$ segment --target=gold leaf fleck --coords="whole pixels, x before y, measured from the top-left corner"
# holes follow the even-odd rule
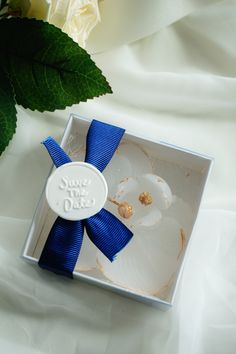
[[[153,200],[151,194],[148,192],[143,192],[139,195],[139,199],[140,203],[146,206],[152,204]]]

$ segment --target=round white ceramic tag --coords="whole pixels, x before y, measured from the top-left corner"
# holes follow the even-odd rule
[[[71,162],[58,167],[51,175],[48,180],[46,187],[46,198],[51,209],[57,214],[63,218],[69,220],[81,220],[93,216],[101,210],[106,202],[108,190],[106,180],[100,171],[91,164],[83,162]]]

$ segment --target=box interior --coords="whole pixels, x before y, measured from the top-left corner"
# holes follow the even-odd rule
[[[183,263],[184,258],[192,231],[195,223],[205,185],[211,165],[212,160],[208,157],[197,154],[165,143],[154,142],[144,138],[135,136],[126,131],[122,142],[130,144],[136,144],[150,159],[152,166],[153,173],[164,179],[170,186],[173,194],[182,199],[188,206],[190,211],[185,215],[183,210],[184,226],[180,231],[179,245],[181,253],[175,269],[170,275],[165,267],[163,267],[163,277],[166,273],[166,279],[156,293],[148,294],[139,289],[128,288],[114,282],[106,277],[102,272],[101,267],[82,270],[78,270],[79,266],[75,266],[74,276],[113,290],[115,290],[123,294],[132,294],[139,300],[146,299],[146,302],[157,302],[169,305],[172,303],[176,285]],[[23,252],[23,257],[32,262],[37,262],[39,258],[49,232],[56,218],[56,216],[49,208],[43,191],[35,214]],[[61,143],[61,145],[67,152],[71,156],[72,160],[78,160],[83,158],[86,142],[86,136],[89,125],[89,121],[83,118],[79,117],[73,115],[70,119]],[[108,200],[105,207],[112,211],[114,207]],[[137,164],[136,160],[131,163]],[[168,269],[168,262],[166,266]]]

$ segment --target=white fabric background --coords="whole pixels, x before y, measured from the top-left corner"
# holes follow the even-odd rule
[[[114,93],[61,111],[42,114],[18,108],[18,132],[0,160],[0,325],[0,352],[6,354],[65,353],[90,354],[234,354],[236,350],[236,168],[235,160],[236,142],[236,39],[236,1],[130,1],[105,0],[101,4],[102,22],[94,32],[89,43],[89,49],[111,83]],[[119,124],[133,131],[215,156],[215,164],[209,182],[178,292],[174,308],[165,313],[92,286],[58,277],[24,263],[19,257],[34,210],[50,166],[50,161],[40,145],[40,140],[50,134],[60,139],[70,112]]]

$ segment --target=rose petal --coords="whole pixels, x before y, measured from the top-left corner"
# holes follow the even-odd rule
[[[100,16],[98,4],[98,0],[73,0],[69,1],[59,0],[51,0],[51,5],[48,17],[49,22],[55,25],[60,28],[72,38],[72,39],[83,47],[84,47],[87,39],[90,33],[100,20]]]
[[[136,144],[132,143],[122,142],[116,151],[112,159],[106,168],[103,172],[108,184],[109,194],[110,197],[113,197],[116,192],[118,184],[124,179],[130,176],[135,177],[145,173],[152,172],[152,165],[151,160],[147,153]],[[139,163],[136,162],[139,161]]]
[[[158,227],[150,231],[145,237],[136,234],[123,251],[121,251],[116,260],[112,263],[107,260],[101,253],[98,257],[98,263],[103,275],[116,284],[132,290],[151,295],[155,295],[170,279],[178,267],[178,258],[180,247],[180,232],[181,226],[175,219],[169,218],[163,218],[163,220],[158,226]]]
[[[152,197],[153,201],[153,204],[157,205],[160,209],[165,209],[169,208],[172,202],[172,193],[170,188],[166,181],[160,177],[154,174],[151,174],[147,173],[137,178],[138,181],[140,186],[141,191],[145,192],[149,192]]]

